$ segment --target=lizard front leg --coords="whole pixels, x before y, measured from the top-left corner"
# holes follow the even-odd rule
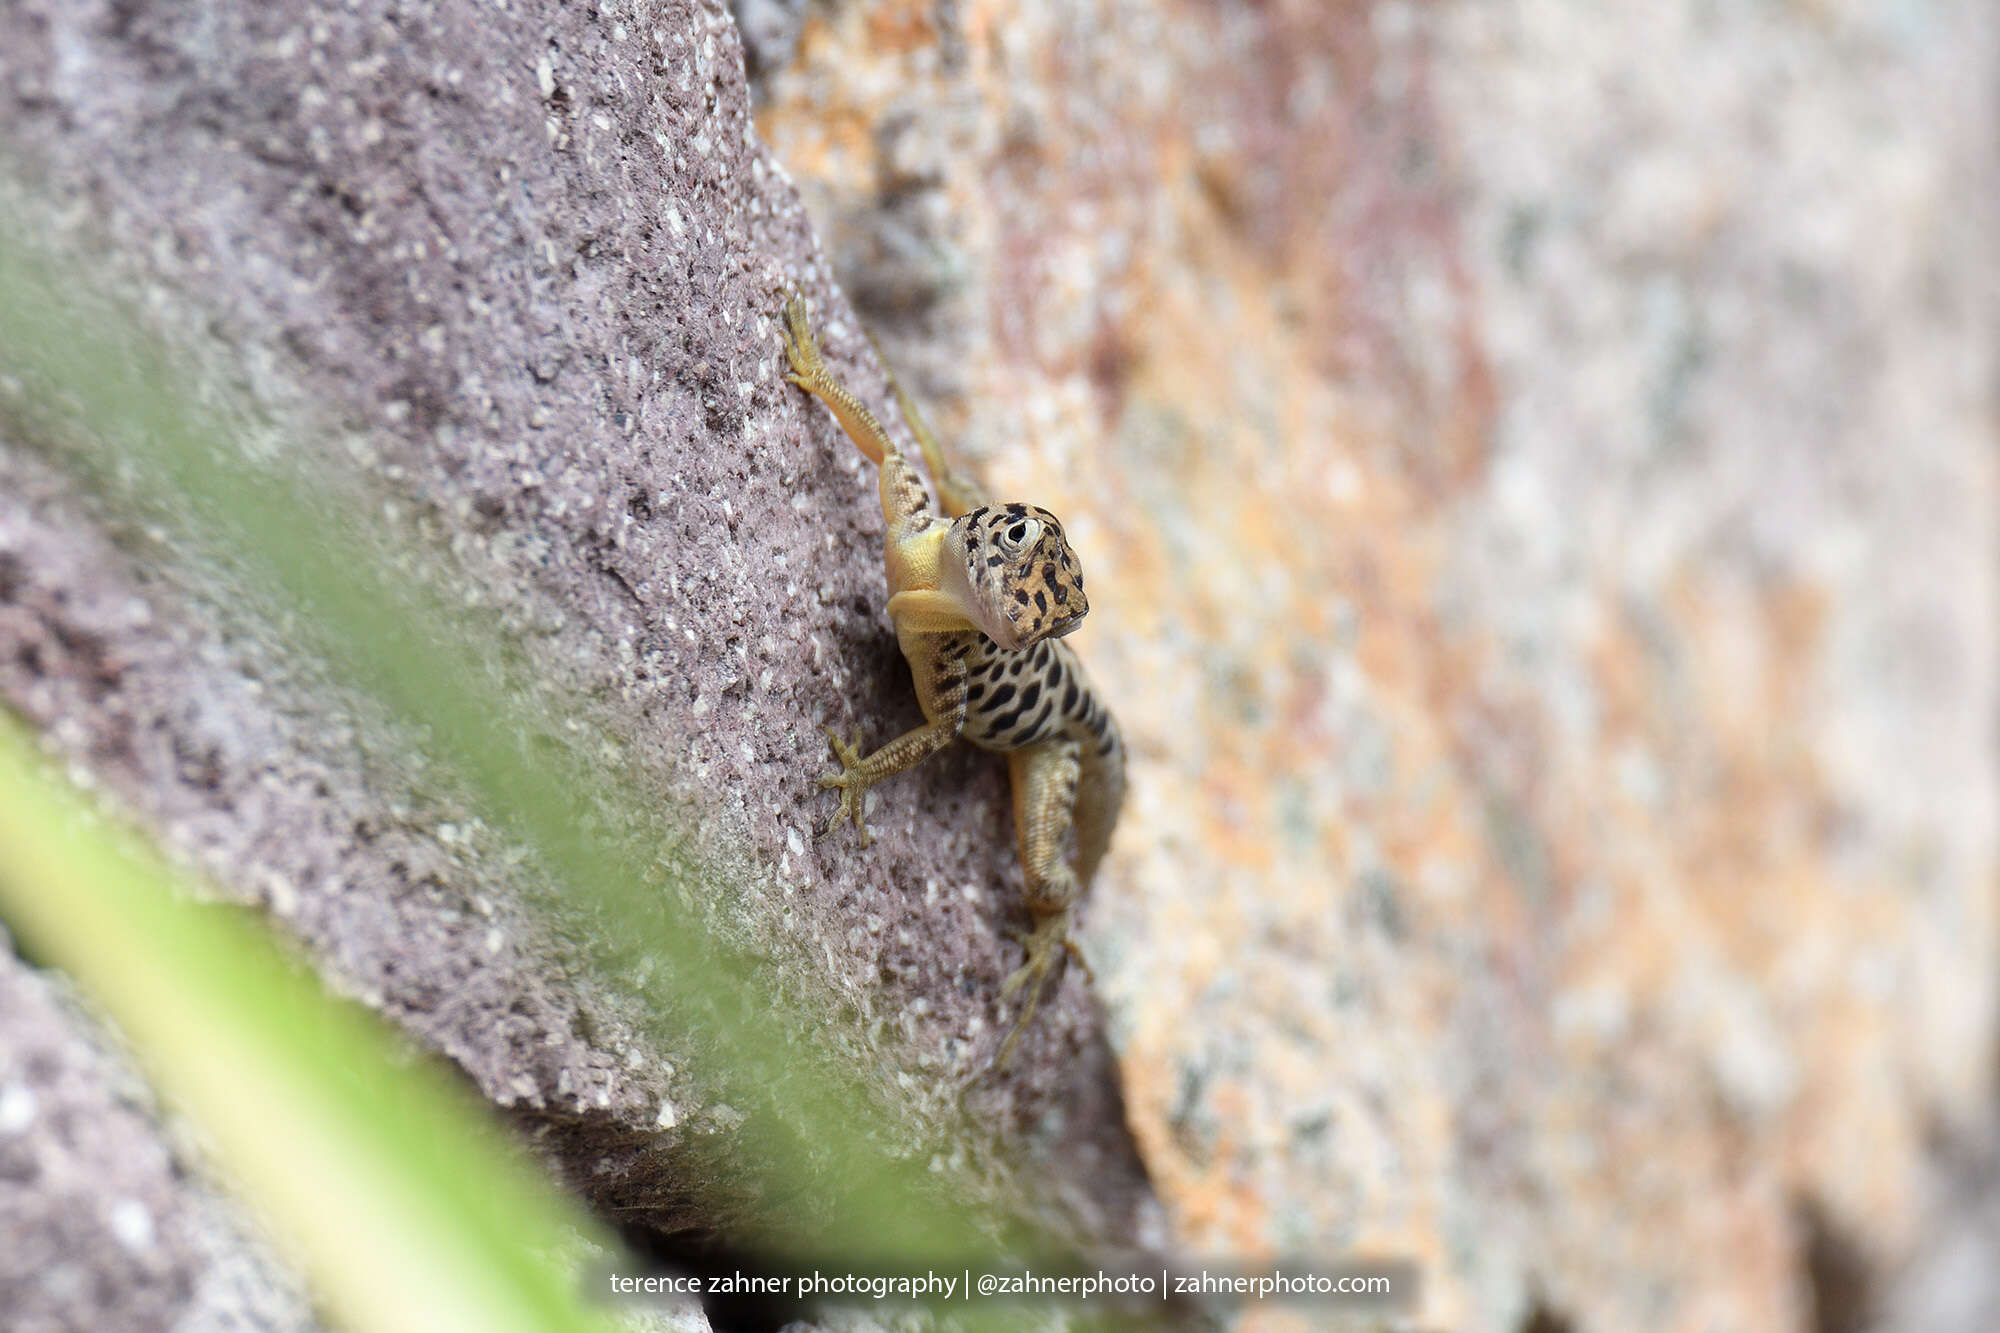
[[[835,377],[826,363],[811,330],[803,297],[795,293],[788,299],[784,312],[787,327],[784,349],[789,369],[786,379],[823,401],[862,453],[879,466],[878,488],[891,548],[915,545],[931,532],[934,515],[920,476],[868,408]]]
[[[854,442],[872,462],[880,465],[886,457],[897,453],[896,446],[867,407],[835,378],[826,364],[811,329],[803,296],[795,292],[788,299],[783,313],[788,327],[784,347],[789,369],[786,378],[824,402]]]
[[[963,643],[955,636],[935,636],[917,677],[919,701],[929,721],[905,733],[865,756],[860,753],[859,736],[851,746],[829,728],[823,728],[842,770],[819,778],[820,786],[840,790],[840,806],[819,837],[829,833],[848,817],[860,831],[864,847],[873,841],[864,821],[864,798],[868,789],[882,780],[913,768],[955,741],[963,729],[966,704],[966,671]]]
[[[1029,992],[1020,1015],[996,1057],[996,1066],[1004,1065],[1036,1009],[1045,984],[1063,954],[1078,952],[1067,931],[1080,886],[1065,856],[1074,815],[1080,771],[1079,743],[1066,737],[1007,753],[1014,795],[1017,836],[1026,885],[1025,902],[1036,923],[1020,937],[1028,955],[1024,964],[1001,984],[1003,997],[1027,985]]]

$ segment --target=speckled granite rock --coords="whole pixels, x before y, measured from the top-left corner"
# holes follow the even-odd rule
[[[884,3],[815,10],[758,123],[813,205],[844,279],[943,422],[1005,485],[1063,513],[1090,573],[1094,612],[1077,643],[1114,699],[1136,755],[1132,802],[1088,926],[1135,1128],[1181,1246],[1240,1255],[1390,1250],[1422,1260],[1429,1322],[1469,1330],[1854,1328],[1897,1272],[1950,1233],[1927,1229],[1928,1142],[1983,1119],[1994,1095],[1996,571],[1994,17],[1978,5],[1651,6],[1630,21],[1566,4]]]
[[[1181,1250],[1238,1259],[1382,1251],[1423,1264],[1426,1325],[1479,1330],[1857,1328],[1869,1313],[1983,1308],[1924,1298],[1952,1219],[1984,1212],[1935,1180],[1931,1143],[1976,1139],[1991,1115],[1996,961],[1994,277],[1995,27],[1980,6],[1651,7],[1628,22],[1561,5],[860,0],[757,10],[762,149],[746,138],[734,33],[704,6],[312,11],[25,5],[0,10],[6,137],[157,293],[162,327],[236,348],[260,403],[325,403],[380,492],[445,535],[478,597],[657,774],[663,799],[698,799],[708,845],[741,858],[743,927],[879,1026],[920,1110],[986,1042],[1014,868],[996,766],[970,753],[941,760],[926,795],[885,786],[868,854],[808,841],[819,718],[890,732],[916,715],[881,617],[866,469],[777,378],[769,306],[815,250],[778,163],[795,179],[844,286],[939,424],[999,487],[1060,511],[1090,573],[1094,613],[1075,641],[1116,705],[1134,754],[1134,792],[1086,926],[1126,1104],[1102,1069],[1086,989],[1073,979],[978,1123],[1022,1126],[1086,1227],[1148,1225],[1127,1119]],[[355,740],[321,745],[317,698],[268,645],[203,646],[201,604],[170,579],[137,625],[122,594],[83,650],[44,629],[38,671],[0,652],[0,692],[243,892],[262,895],[347,979],[468,1068],[490,1095],[610,1135],[663,1099],[701,1103],[581,1039],[531,951],[488,961],[458,885],[491,867],[439,838],[448,815],[383,809]],[[389,962],[404,930],[433,929],[473,995],[524,987],[528,1007],[499,1034]],[[48,479],[0,522],[52,524],[29,589],[88,583],[89,519]],[[387,874],[352,838],[356,809],[416,858],[379,896],[327,893]],[[122,701],[127,658],[194,663],[144,711]],[[660,1203],[660,1163],[638,1151],[597,1197]],[[882,390],[853,324],[837,316],[828,341],[865,394]]]

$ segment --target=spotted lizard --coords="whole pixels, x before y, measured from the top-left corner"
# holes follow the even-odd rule
[[[1027,986],[1023,1008],[994,1062],[1005,1065],[1056,963],[1066,952],[1082,960],[1070,935],[1072,912],[1106,851],[1125,794],[1124,752],[1119,730],[1072,649],[1057,640],[1077,627],[1088,610],[1081,571],[1056,516],[1033,505],[991,502],[977,483],[954,471],[908,396],[890,379],[900,410],[939,489],[944,515],[935,512],[921,477],[866,406],[836,380],[819,353],[801,296],[793,295],[786,307],[788,379],[822,401],[862,452],[878,466],[891,617],[927,722],[864,755],[858,733],[852,744],[823,727],[841,770],[819,780],[841,794],[827,832],[849,817],[868,843],[863,801],[870,786],[914,767],[960,738],[1005,756],[1009,765],[1018,845],[1033,928],[1018,934],[1027,960],[1002,983],[1002,999]]]

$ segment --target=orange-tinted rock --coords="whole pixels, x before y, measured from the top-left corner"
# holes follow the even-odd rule
[[[1534,1304],[1583,1328],[1805,1328],[1829,1233],[1871,1272],[1920,1249],[1930,1127],[1972,1125],[1991,1102],[1995,942],[1995,533],[1992,21],[1931,10],[1901,26],[1839,5],[1736,16],[1671,5],[1630,24],[1559,6],[1080,4],[854,4],[818,12],[758,116],[895,363],[1001,488],[1061,511],[1090,574],[1094,614],[1075,641],[1115,702],[1135,755],[1132,800],[1088,919],[1136,1135],[1183,1249],[1246,1258],[1377,1250],[1419,1258],[1437,1327],[1521,1328]]]

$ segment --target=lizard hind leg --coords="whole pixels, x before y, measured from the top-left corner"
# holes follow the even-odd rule
[[[1058,740],[1007,753],[1014,794],[1017,836],[1024,873],[1026,904],[1035,920],[1033,929],[1019,936],[1027,954],[1024,964],[1001,984],[1003,999],[1024,987],[1030,988],[1022,1010],[996,1058],[996,1067],[1004,1065],[1036,1010],[1049,979],[1060,962],[1077,950],[1068,932],[1079,886],[1065,856],[1073,819],[1079,774],[1078,745],[1070,740]]]
[[[927,467],[938,490],[940,502],[946,514],[954,518],[991,503],[991,498],[982,484],[972,477],[955,469],[945,454],[942,446],[921,415],[914,402],[890,371],[889,383],[904,421],[919,445]]]
[[[929,427],[911,396],[903,389],[880,345],[871,332],[870,338],[903,420],[920,447],[925,463],[938,490],[941,505],[947,515],[954,518],[992,503],[991,497],[978,480],[953,468],[936,436]]]

